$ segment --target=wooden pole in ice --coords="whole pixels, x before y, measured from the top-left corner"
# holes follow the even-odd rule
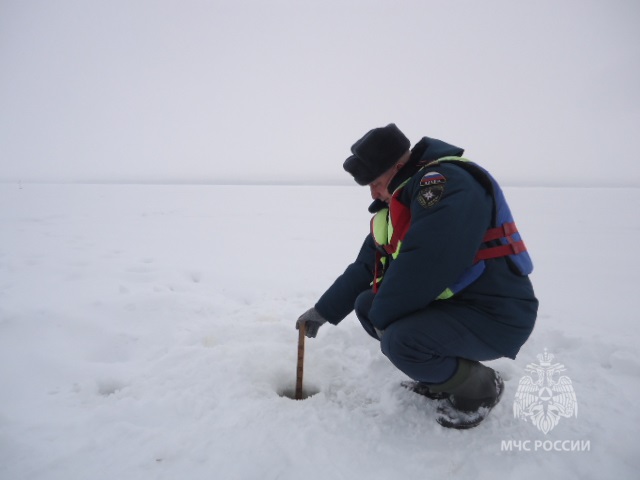
[[[296,378],[295,397],[296,401],[303,399],[303,381],[304,359],[305,337],[305,327],[304,323],[299,326],[298,350]]]

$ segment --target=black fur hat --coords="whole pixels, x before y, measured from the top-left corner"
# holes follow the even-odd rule
[[[344,169],[352,175],[357,183],[361,185],[368,185],[394,165],[410,148],[410,142],[395,124],[391,123],[385,127],[376,128],[371,130],[355,143],[351,148],[352,156],[346,159],[343,165]]]

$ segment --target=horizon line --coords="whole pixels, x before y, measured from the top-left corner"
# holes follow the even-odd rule
[[[320,180],[315,181],[287,180],[244,181],[232,180],[143,180],[139,179],[125,180],[110,180],[94,179],[72,180],[22,180],[0,179],[0,185],[9,185],[14,184],[19,186],[24,185],[92,185],[169,186],[314,186],[360,187],[352,181]],[[500,185],[506,188],[598,188],[623,189],[638,189],[640,185],[619,183],[547,183],[505,182]]]

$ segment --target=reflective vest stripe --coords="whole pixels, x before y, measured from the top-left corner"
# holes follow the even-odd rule
[[[505,239],[509,242],[503,245],[481,248],[475,256],[474,263],[479,261],[519,254],[527,250],[524,241],[520,240],[514,240],[513,235],[519,233],[516,226],[515,222],[509,222],[500,226],[488,230],[483,239],[483,243],[501,239]]]
[[[489,229],[486,233],[483,239],[483,242],[487,242],[498,239],[503,237],[507,238],[513,235],[518,232],[515,222],[508,222],[501,226]]]
[[[526,251],[526,247],[523,241],[506,244],[504,245],[480,249],[476,255],[474,262],[503,257],[507,257],[511,255],[515,255]]]

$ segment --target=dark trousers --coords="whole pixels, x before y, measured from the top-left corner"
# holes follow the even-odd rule
[[[434,302],[425,309],[397,320],[387,327],[380,341],[383,354],[400,370],[414,380],[432,384],[443,383],[454,375],[459,357],[478,361],[495,359],[504,356],[484,342],[468,327],[469,322],[481,322],[484,318],[475,311],[465,306],[445,300]],[[355,304],[355,312],[365,330],[374,338],[379,339],[368,316],[375,294],[370,290],[358,295]]]

